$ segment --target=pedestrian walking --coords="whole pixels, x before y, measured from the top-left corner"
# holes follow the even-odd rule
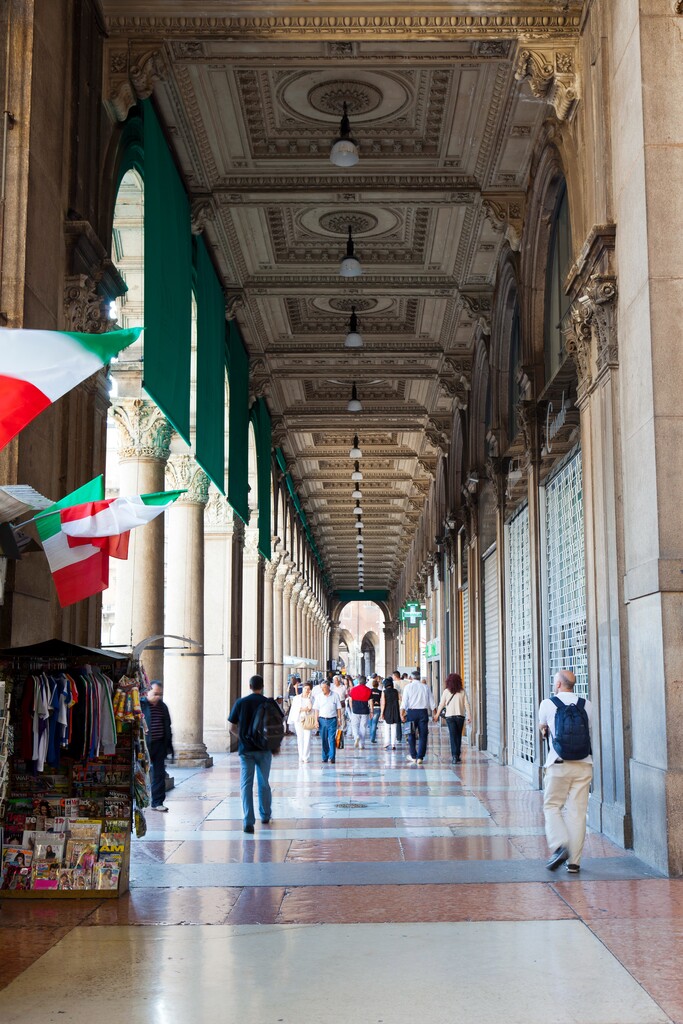
[[[399,694],[391,677],[386,677],[383,682],[380,704],[380,718],[385,724],[385,749],[396,749],[397,739],[397,729],[400,722],[400,707]]]
[[[408,740],[410,753],[407,758],[408,762],[422,764],[426,754],[428,738],[429,718],[434,705],[431,689],[420,681],[420,671],[415,671],[412,676],[412,680],[406,684],[403,690],[401,704],[401,717],[403,722],[410,722],[412,726],[408,736]]]
[[[293,698],[290,707],[288,722],[294,728],[296,735],[300,763],[307,763],[310,759],[311,736],[315,729],[316,716],[313,708],[312,689],[309,683],[304,685],[302,693]],[[311,728],[311,716],[314,724]]]
[[[542,735],[550,741],[545,766],[544,793],[544,811],[546,836],[551,855],[546,865],[549,870],[554,870],[566,861],[568,873],[578,873],[585,839],[587,806],[593,771],[591,739],[592,703],[575,693],[576,678],[573,672],[561,669],[554,677],[553,696],[542,701],[539,708],[539,724]]]
[[[255,675],[249,679],[250,694],[237,700],[233,706],[228,719],[231,734],[238,738],[238,752],[241,763],[241,774],[240,783],[243,814],[243,831],[250,834],[254,833],[255,818],[253,792],[253,782],[255,772],[257,779],[260,821],[264,824],[270,823],[272,808],[272,797],[269,780],[273,751],[258,749],[249,735],[251,727],[260,704],[268,700],[263,694],[264,683],[261,676]]]
[[[372,697],[372,713],[369,718],[369,734],[371,743],[376,743],[377,732],[381,711],[381,699],[382,693],[379,676],[375,673],[371,680],[370,686]]]
[[[322,762],[334,764],[336,760],[336,734],[338,726],[342,724],[342,706],[337,693],[332,693],[328,683],[326,679],[322,684],[319,692],[316,696],[314,703],[314,710],[316,714],[320,731],[322,751]]]
[[[350,704],[352,730],[354,739],[354,747],[364,749],[368,722],[371,713],[372,701],[372,692],[365,682],[365,677],[361,676],[354,681],[354,686],[349,690],[348,697]]]
[[[170,713],[168,707],[163,700],[163,687],[159,680],[152,680],[149,691],[141,700],[141,707],[147,727],[147,739],[151,769],[151,810],[167,812],[168,808],[165,804],[165,760],[167,756],[174,757]]]
[[[461,763],[461,749],[463,728],[466,716],[468,724],[471,723],[471,710],[468,698],[464,688],[461,676],[456,673],[451,673],[446,677],[445,686],[439,705],[434,712],[435,723],[444,709],[449,735],[452,764]]]

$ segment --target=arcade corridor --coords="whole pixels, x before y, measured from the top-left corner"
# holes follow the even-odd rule
[[[269,1024],[328,1020],[399,1023],[415,1019],[415,999],[422,1003],[421,1015],[434,1024],[459,1018],[480,1024],[534,1024],[551,1018],[559,1024],[660,1024],[683,1021],[683,987],[671,957],[683,931],[683,883],[662,878],[600,835],[589,834],[580,878],[546,872],[540,795],[513,771],[468,748],[460,771],[450,768],[446,737],[434,727],[424,768],[406,764],[404,750],[343,750],[335,768],[317,763],[318,747],[310,764],[297,768],[295,741],[290,736],[273,770],[274,820],[251,837],[241,833],[238,757],[219,754],[213,770],[174,769],[176,787],[168,796],[169,814],[149,814],[149,833],[134,843],[131,892],[117,901],[65,903],[6,901],[0,903],[2,1018],[6,1024],[64,1020],[77,1024],[100,1017],[104,1005],[125,1005],[129,1022],[245,1021]],[[314,980],[331,959],[339,962],[339,979],[326,1010]]]

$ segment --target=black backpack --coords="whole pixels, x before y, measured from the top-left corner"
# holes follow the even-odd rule
[[[554,695],[551,699],[556,708],[554,728],[553,747],[562,761],[575,761],[583,759],[592,753],[588,718],[585,708],[585,699],[580,697],[576,703],[566,704]]]
[[[264,698],[257,706],[249,727],[244,737],[252,747],[259,751],[279,752],[285,733],[285,715],[275,700],[271,698]]]

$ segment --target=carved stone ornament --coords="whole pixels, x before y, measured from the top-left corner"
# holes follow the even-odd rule
[[[589,303],[583,303],[577,302],[571,307],[569,320],[563,330],[565,349],[574,361],[577,372],[577,398],[579,406],[585,401],[591,391],[593,382],[592,373],[592,327],[593,311]]]
[[[228,533],[232,529],[233,515],[232,509],[227,500],[218,490],[215,486],[211,485],[209,492],[208,499],[205,511],[205,531]]]
[[[507,478],[504,469],[503,459],[496,457],[491,457],[487,459],[485,467],[488,478],[492,485],[495,499],[496,509],[499,510],[503,508],[504,504]]]
[[[226,319],[229,321],[235,319],[238,311],[244,308],[244,295],[240,292],[234,292],[226,295],[225,299]]]
[[[444,455],[447,455],[450,447],[450,441],[448,433],[436,422],[430,418],[425,429],[425,435],[430,444]]]
[[[94,279],[86,275],[80,274],[65,278],[64,299],[64,311],[67,329],[73,331],[85,333],[104,333],[116,329],[117,321],[108,316],[106,300],[97,292],[97,284]]]
[[[170,445],[173,429],[156,405],[144,399],[123,398],[113,401],[113,416],[119,432],[119,461],[144,458],[166,462],[170,453]]]
[[[678,15],[683,15],[683,0],[675,0],[674,5],[674,13]]]
[[[233,510],[233,530],[232,528],[233,545],[237,545],[237,547],[243,547],[245,539],[245,525],[242,519]]]
[[[244,558],[245,562],[255,563],[259,558],[258,545],[258,530],[251,527],[247,527],[245,532],[244,553]]]
[[[215,220],[215,214],[212,202],[209,197],[197,197],[192,200],[191,207],[191,232],[195,235],[199,235],[203,232],[207,222]]]
[[[249,369],[249,386],[250,394],[255,398],[264,398],[269,396],[271,391],[271,379],[267,369],[265,359],[257,358],[250,362]]]
[[[192,505],[207,506],[209,494],[209,479],[205,472],[200,468],[192,456],[188,454],[171,454],[168,460],[166,468],[166,478],[169,490],[186,490],[185,494],[180,495],[176,501],[176,505]]]
[[[392,641],[396,640],[399,634],[400,628],[400,623],[395,620],[387,620],[383,626],[383,633],[386,639]]]
[[[524,449],[529,461],[537,462],[540,458],[539,412],[536,403],[531,400],[520,400],[516,405],[517,422],[523,437]]]
[[[146,99],[151,95],[155,84],[166,79],[167,69],[161,49],[154,49],[127,56],[129,67],[124,63],[123,56],[120,51],[116,52],[116,61],[113,60],[114,53],[110,51],[111,58],[109,64],[109,80],[106,92],[106,105],[117,121],[125,121],[129,112],[139,99]]]
[[[513,251],[519,251],[521,246],[523,224],[524,196],[509,198],[497,196],[493,198],[483,198],[483,207],[485,215],[495,229],[503,234]]]
[[[573,49],[527,48],[523,46],[518,53],[515,74],[517,80],[528,80],[531,91],[534,96],[544,99],[552,105],[559,122],[567,120],[578,102],[579,96],[575,57]]]

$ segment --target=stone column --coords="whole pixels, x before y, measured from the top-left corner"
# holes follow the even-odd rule
[[[128,560],[115,562],[116,584],[115,617],[111,643],[133,645],[147,637],[164,633],[164,539],[165,513],[145,526],[131,532]],[[122,496],[159,492],[165,489],[164,473],[170,450],[172,428],[159,409],[152,403],[144,399],[123,398],[115,401],[113,412],[119,435],[119,489]],[[143,656],[143,663],[150,678],[163,680],[164,661],[163,646],[161,641],[158,650],[147,650]]]
[[[329,659],[338,662],[339,656],[340,627],[338,621],[334,622],[330,621],[329,648]]]
[[[230,577],[231,600],[230,645],[229,701],[231,707],[241,694],[243,634],[243,560],[245,529],[243,521],[233,512],[233,528],[232,535]],[[231,749],[236,749],[236,740],[231,736]]]
[[[248,693],[248,679],[257,672],[259,632],[260,628],[259,603],[259,576],[261,556],[258,551],[258,530],[248,525],[245,529],[245,539],[243,557],[243,593],[242,614],[243,618],[242,661],[242,696]]]
[[[296,631],[296,654],[299,658],[305,656],[304,651],[305,642],[304,638],[303,617],[303,605],[304,597],[303,592],[304,584],[301,580],[295,590],[296,600],[295,611],[296,623],[295,627]]]
[[[277,695],[275,690],[274,651],[274,587],[277,571],[278,558],[274,555],[274,559],[266,563],[264,567],[263,637],[263,665],[264,687],[266,696],[272,697]],[[280,630],[281,628],[281,602],[280,604]]]
[[[384,624],[383,629],[385,648],[385,674],[390,675],[399,664],[398,644],[399,624],[398,620],[391,620],[387,619]]]
[[[291,594],[290,603],[290,640],[291,654],[297,657],[302,656],[301,645],[301,631],[300,600],[303,581],[297,572]]]
[[[233,520],[233,512],[227,500],[212,485],[204,518],[205,586],[204,717],[204,736],[210,750],[229,750],[230,742],[227,720],[231,708],[229,701],[231,594],[231,559]]]
[[[209,479],[189,454],[172,454],[168,461],[166,475],[170,490],[185,489],[186,493],[180,496],[166,514],[168,518],[168,536],[166,580],[167,605],[165,633],[190,639],[196,643],[188,650],[172,648],[182,646],[181,641],[169,640],[165,654],[165,698],[171,711],[176,758],[180,766],[208,768],[214,764],[203,741],[204,683],[203,663],[204,645],[204,510],[208,501]]]
[[[273,650],[274,672],[274,690],[275,696],[285,696],[285,690],[283,683],[283,645],[284,641],[283,620],[284,582],[287,568],[283,568],[283,562],[279,561],[273,583]]]
[[[288,573],[285,577],[283,584],[283,661],[285,656],[291,656],[293,652],[292,645],[292,627],[294,616],[292,594],[296,578],[291,567]],[[283,688],[285,693],[287,692],[288,678],[292,666],[283,664]]]

